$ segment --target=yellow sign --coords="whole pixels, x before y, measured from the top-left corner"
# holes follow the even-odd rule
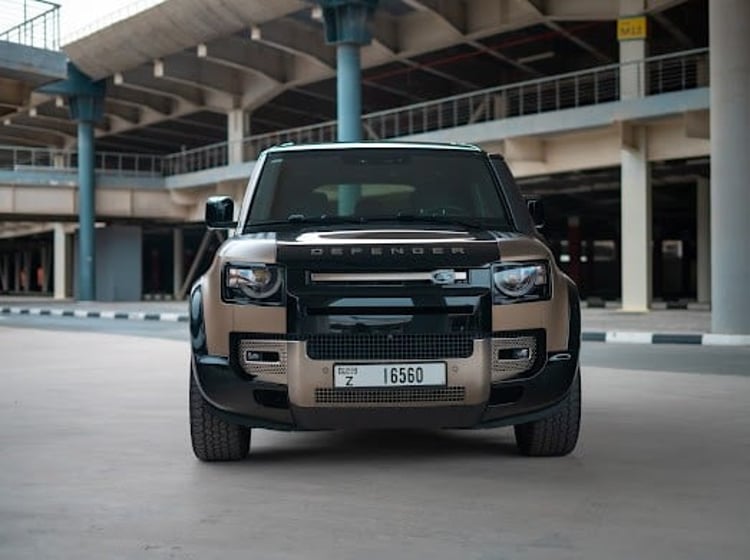
[[[647,37],[647,20],[645,16],[638,16],[618,19],[617,26],[617,38],[621,41],[625,40],[644,39]]]

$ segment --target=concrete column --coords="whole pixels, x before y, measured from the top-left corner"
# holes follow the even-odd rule
[[[570,277],[576,284],[580,284],[581,278],[581,241],[580,216],[569,216],[567,220],[568,232],[567,230],[568,250],[570,260],[568,268],[568,273]]]
[[[697,260],[696,266],[697,272],[696,276],[697,284],[697,302],[702,303],[709,303],[711,299],[711,251],[710,228],[710,194],[709,183],[706,178],[701,177],[696,182],[697,211]]]
[[[55,153],[52,158],[53,168],[57,169],[61,169],[66,167],[66,161],[65,154],[61,153]]]
[[[32,281],[32,255],[31,251],[26,250],[23,254],[23,276],[22,291],[28,293],[31,287]]]
[[[508,117],[508,100],[507,95],[503,92],[492,96],[492,100],[493,104],[493,113],[494,119],[502,119]]]
[[[71,116],[78,124],[78,201],[79,223],[78,276],[76,283],[80,300],[93,300],[95,295],[95,241],[94,237],[95,203],[94,142],[93,125],[103,117],[104,99],[106,85],[103,80],[95,81],[85,74],[69,61],[67,79],[42,86],[37,91],[67,98]]]
[[[646,73],[644,64],[627,64],[621,68],[620,77],[620,93],[621,99],[630,99],[644,96],[646,89]],[[647,41],[643,39],[636,39],[632,40],[624,40],[619,43],[621,64],[643,60],[647,55]],[[620,15],[623,17],[643,15],[647,8],[645,0],[620,0],[619,5]]]
[[[17,293],[21,291],[21,284],[20,279],[22,267],[21,266],[21,253],[17,251],[14,255],[13,283],[13,291]]]
[[[337,46],[337,94],[338,142],[356,142],[362,139],[361,115],[361,71],[360,46],[356,44],[342,43]]]
[[[337,108],[338,130],[337,138],[339,142],[359,142],[362,137],[361,108],[361,65],[360,48],[371,42],[370,25],[379,0],[318,0],[323,12],[326,43],[337,45]],[[342,215],[349,215],[353,212],[359,197],[359,189],[352,185],[342,185],[339,189],[338,212]]]
[[[62,223],[55,223],[53,231],[53,250],[54,254],[53,258],[54,276],[54,299],[64,299],[68,296],[70,285],[69,281],[72,258],[68,236]]]
[[[355,142],[360,141],[362,136],[361,117],[361,72],[360,45],[343,43],[337,46],[337,97],[338,141],[343,142]],[[339,189],[338,211],[340,215],[349,215],[353,214],[360,195],[360,188],[354,185],[342,185]]]
[[[42,273],[40,289],[42,292],[46,294],[50,292],[50,279],[51,277],[50,270],[52,262],[50,247],[44,245],[41,250],[41,259]]]
[[[621,246],[622,310],[627,311],[648,311],[651,300],[652,280],[652,200],[650,172],[647,154],[647,131],[644,126],[631,128],[628,140],[621,146]]]
[[[247,113],[241,109],[235,109],[227,112],[227,130],[228,152],[228,164],[235,164],[244,162],[243,141],[246,135],[246,125]]]
[[[710,81],[709,60],[708,55],[705,55],[705,58],[701,58],[696,61],[696,82],[697,86],[702,87],[706,87],[710,85]]]
[[[0,267],[0,291],[5,292],[10,291],[10,260],[8,255],[4,254],[2,257],[2,264]]]
[[[142,249],[143,243],[141,226],[110,226],[98,230],[96,235],[97,255],[97,288],[96,297],[97,301],[139,301],[142,297]]]
[[[179,228],[175,228],[173,232],[173,294],[176,300],[184,282],[184,237],[183,230]]]
[[[750,334],[750,298],[747,293],[747,281],[750,276],[750,251],[746,245],[750,234],[750,221],[747,214],[750,203],[750,189],[747,184],[750,173],[750,158],[747,153],[750,142],[750,36],[746,25],[750,20],[750,3],[745,0],[725,0],[721,2],[709,2],[710,71],[711,85],[710,97],[711,161],[710,199],[711,211],[711,269],[714,273],[711,290],[712,316],[712,330],[717,333],[736,334]]]

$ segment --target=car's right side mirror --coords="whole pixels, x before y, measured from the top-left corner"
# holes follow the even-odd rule
[[[213,196],[208,198],[205,208],[205,221],[208,228],[213,229],[229,229],[237,226],[237,221],[234,220],[234,203],[231,197],[227,196]]]
[[[545,224],[545,220],[544,209],[541,199],[527,199],[527,207],[530,214],[537,229],[543,228]]]

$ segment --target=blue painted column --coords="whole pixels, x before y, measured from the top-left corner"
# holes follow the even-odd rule
[[[337,111],[338,125],[337,138],[339,142],[357,142],[362,140],[361,107],[361,73],[360,48],[372,41],[369,27],[379,0],[319,0],[323,12],[325,24],[326,42],[337,46]],[[359,185],[340,185],[338,191],[338,215],[353,215],[361,190]]]
[[[95,184],[94,123],[103,118],[103,104],[106,84],[102,81],[94,81],[71,63],[68,63],[68,79],[38,88],[40,92],[64,96],[68,99],[71,117],[78,122],[78,163],[79,243],[77,289],[77,300],[94,301],[96,296],[95,270]]]
[[[343,43],[337,46],[337,108],[338,130],[337,139],[341,142],[358,142],[362,138],[361,115],[361,81],[360,46],[355,44]]]
[[[93,124],[89,121],[81,120],[78,124],[78,198],[79,220],[79,262],[78,299],[84,301],[94,301],[96,292],[95,270],[95,176]]]

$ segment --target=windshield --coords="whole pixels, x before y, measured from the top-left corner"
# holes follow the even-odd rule
[[[484,155],[476,152],[429,149],[377,148],[351,148],[272,153],[268,156],[255,191],[245,229],[271,222],[316,222],[381,221],[386,220],[451,222],[481,225],[485,227],[508,228],[510,224],[503,200],[493,179],[492,171]]]

